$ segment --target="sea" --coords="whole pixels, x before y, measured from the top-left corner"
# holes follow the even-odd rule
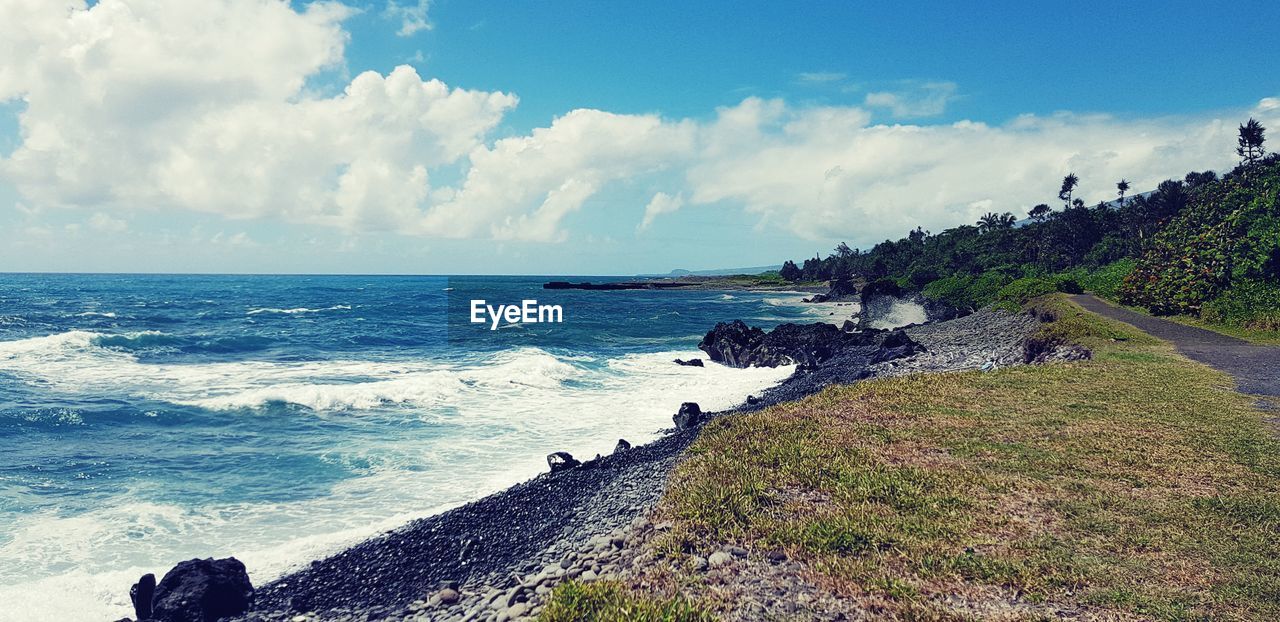
[[[380,532],[484,496],[547,470],[546,454],[565,450],[582,459],[611,452],[620,437],[637,444],[661,437],[682,401],[696,401],[705,409],[727,409],[791,374],[790,368],[684,367],[675,358],[705,358],[696,344],[716,322],[741,319],[766,329],[783,322],[830,321],[850,308],[803,304],[795,292],[544,290],[546,280],[607,282],[610,277],[322,276],[0,274],[0,621],[104,621],[132,615],[127,589],[144,572],[160,575],[181,559],[235,556],[245,563],[256,585]],[[561,307],[561,322],[471,322],[472,300],[498,307],[531,301]]]

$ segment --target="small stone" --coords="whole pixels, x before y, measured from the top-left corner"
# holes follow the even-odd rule
[[[619,439],[615,447],[614,453],[624,452],[623,451],[629,450],[633,447],[629,442],[624,439]]]
[[[776,564],[781,563],[787,560],[787,554],[781,550],[775,550],[768,553],[768,557],[769,561]]]
[[[559,567],[562,569],[569,569],[573,564],[573,557],[566,557],[560,562]]]
[[[728,563],[732,560],[732,556],[728,553],[724,551],[717,551],[709,556],[708,563],[711,567],[719,567]]]
[[[517,603],[506,610],[505,615],[510,619],[515,619],[524,615],[528,610],[528,606],[524,603]]]
[[[307,622],[307,617],[304,615],[297,615],[297,616],[292,617],[291,622]]]
[[[692,565],[696,571],[705,571],[708,566],[708,561],[706,558],[699,556],[692,556]]]
[[[575,459],[572,455],[567,452],[560,451],[548,455],[547,460],[551,473],[556,473],[580,466],[581,462]]]
[[[438,592],[434,597],[438,602],[447,606],[457,603],[460,599],[460,594],[455,589],[445,588]]]
[[[737,546],[729,546],[726,550],[735,557],[744,558],[748,557],[748,551],[744,548]]]
[[[592,570],[586,570],[580,575],[580,579],[585,582],[590,582],[596,580],[598,576],[596,572]]]

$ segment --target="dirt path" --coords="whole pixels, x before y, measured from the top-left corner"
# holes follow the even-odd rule
[[[1072,300],[1089,311],[1127,323],[1158,338],[1171,342],[1183,355],[1227,373],[1234,377],[1241,392],[1272,398],[1280,397],[1280,347],[1257,345],[1240,339],[1150,316],[1114,306],[1092,295],[1074,295]]]

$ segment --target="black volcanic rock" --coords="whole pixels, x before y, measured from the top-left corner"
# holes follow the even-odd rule
[[[678,430],[684,430],[695,427],[701,423],[703,419],[702,411],[697,403],[693,402],[684,402],[677,413],[673,416],[673,420]]]
[[[547,460],[551,474],[581,466],[581,462],[575,459],[572,455],[567,452],[560,451],[548,455]]]
[[[156,587],[152,603],[151,619],[161,622],[214,622],[222,618],[243,614],[252,604],[254,592],[244,565],[234,557],[220,559],[193,559],[179,563],[164,576]]]
[[[677,358],[673,361],[677,364],[683,366],[700,367],[704,367],[703,359],[696,359],[685,360]]]
[[[148,573],[142,576],[130,589],[130,597],[134,607],[135,615],[138,620],[149,620],[152,616],[152,603],[156,587],[156,579],[154,574]]]
[[[905,334],[881,331],[847,332],[831,324],[821,323],[804,325],[784,324],[767,333],[758,328],[749,327],[739,319],[729,323],[718,323],[704,338],[698,346],[714,361],[733,367],[776,367],[781,365],[798,364],[804,366],[815,366],[831,359],[847,348],[862,348],[867,358],[878,358],[876,351],[885,347],[897,350],[910,349],[916,346]]]

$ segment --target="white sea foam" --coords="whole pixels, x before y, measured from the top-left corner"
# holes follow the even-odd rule
[[[311,308],[301,307],[285,309],[277,308],[259,308],[251,309],[246,312],[247,315],[270,314],[286,314],[290,315],[310,313],[317,313],[325,311],[344,310],[349,310],[353,307],[349,305],[336,305],[331,307],[321,308]]]
[[[128,349],[98,345],[133,338],[162,338],[162,334],[105,335],[84,330],[0,343],[0,370],[50,390],[134,398],[141,397],[226,410],[229,417],[279,401],[304,406],[324,416],[410,418],[441,426],[442,434],[372,435],[333,449],[324,459],[364,465],[363,476],[341,481],[322,497],[287,503],[246,503],[188,507],[145,502],[125,493],[86,513],[68,516],[52,512],[25,515],[0,533],[0,620],[107,620],[130,614],[127,586],[144,572],[162,572],[182,558],[235,555],[245,562],[256,585],[276,577],[298,565],[413,519],[456,506],[546,470],[545,454],[562,449],[584,458],[611,451],[619,437],[639,444],[656,438],[683,401],[697,401],[706,409],[725,409],[789,375],[790,368],[730,369],[715,364],[702,368],[675,366],[672,359],[698,357],[698,352],[678,351],[628,355],[610,359],[591,356],[560,356],[535,348],[519,348],[465,363],[408,361],[236,362],[179,365],[142,363]]]
[[[886,314],[882,317],[869,323],[871,327],[880,329],[889,328],[895,328],[912,324],[923,323],[927,321],[927,315],[923,306],[917,303],[906,301],[894,301]]]

